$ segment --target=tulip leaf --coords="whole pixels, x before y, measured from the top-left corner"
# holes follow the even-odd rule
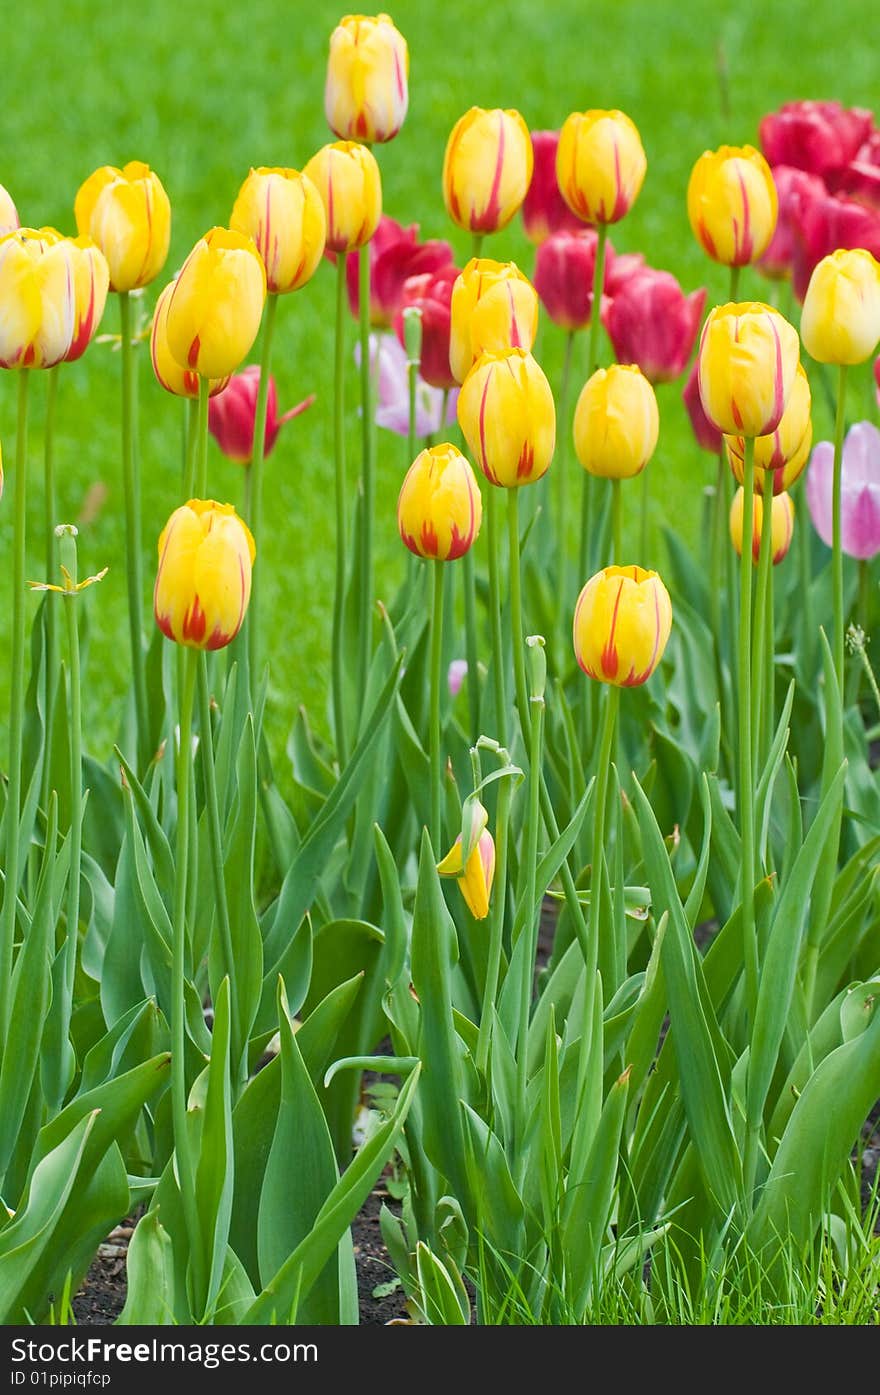
[[[461,1277],[457,1275],[458,1283],[454,1282],[446,1266],[423,1241],[419,1241],[415,1254],[420,1306],[427,1324],[441,1326],[470,1325],[470,1304]]]
[[[566,1261],[566,1285],[574,1313],[578,1316],[584,1311],[594,1282],[600,1278],[600,1257],[610,1216],[617,1176],[620,1144],[628,1092],[629,1072],[625,1071],[613,1085],[603,1108],[591,1147],[580,1168],[575,1169],[574,1162],[569,1176],[562,1216],[563,1244]]]
[[[232,1129],[230,1072],[231,996],[229,978],[223,978],[214,1002],[214,1018],[200,1146],[195,1173],[196,1208],[199,1220],[199,1242],[202,1248],[201,1272],[206,1276],[206,1293],[196,1295],[196,1316],[212,1317],[217,1304],[226,1256],[234,1189],[234,1157]]]
[[[118,1325],[168,1325],[174,1323],[174,1273],[173,1246],[170,1236],[160,1222],[158,1210],[149,1210],[138,1222],[130,1241],[126,1258],[127,1289],[125,1306],[116,1321]]]

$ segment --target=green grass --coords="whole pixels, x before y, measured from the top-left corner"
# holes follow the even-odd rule
[[[675,271],[688,289],[706,284],[710,302],[726,298],[726,271],[707,263],[693,242],[686,219],[685,190],[692,161],[707,146],[755,139],[760,114],[789,98],[812,95],[869,104],[876,74],[872,47],[852,43],[865,11],[852,0],[816,7],[802,2],[665,5],[653,0],[553,0],[549,7],[513,0],[503,6],[402,0],[392,11],[411,49],[411,107],[402,135],[381,153],[386,211],[404,222],[419,221],[424,236],[450,236],[463,261],[468,241],[447,223],[439,190],[445,137],[457,116],[471,104],[517,106],[533,127],[557,127],[571,109],[619,105],[636,119],[648,154],[648,177],[635,211],[612,236],[618,250],[642,250],[653,264]],[[323,1],[257,0],[252,6],[182,6],[175,0],[123,6],[111,0],[45,0],[20,9],[6,30],[0,178],[16,200],[23,222],[71,231],[76,187],[98,164],[144,158],[161,174],[174,207],[169,276],[204,229],[227,220],[238,186],[252,164],[302,164],[327,137],[322,100],[326,43],[341,6]],[[286,428],[266,471],[266,528],[257,545],[272,668],[271,732],[280,745],[297,704],[305,701],[322,728],[328,676],[332,570],[332,273],[325,263],[311,285],[281,304],[274,366],[282,408],[313,391],[319,399],[310,414]],[[106,484],[107,500],[98,517],[82,529],[80,555],[83,572],[109,565],[110,575],[89,598],[91,633],[86,698],[89,747],[106,756],[128,681],[118,403],[119,356],[98,345],[61,377],[57,448],[61,515],[76,520],[92,485]],[[178,498],[181,439],[181,404],[159,389],[142,354],[141,387],[146,576],[152,578],[157,535]],[[695,538],[699,527],[699,495],[714,465],[693,446],[675,385],[661,392],[662,435],[649,479],[664,516]],[[388,595],[403,573],[393,507],[406,462],[404,442],[380,433],[376,548],[381,594]],[[44,384],[36,375],[32,412],[28,575],[42,578],[41,416]],[[211,444],[210,479],[216,497],[238,500],[241,478]],[[10,467],[14,440],[15,382],[4,373],[0,377],[0,432]],[[486,249],[531,269],[532,254],[517,222]],[[547,325],[539,352],[552,381],[558,381],[561,337]],[[0,556],[10,558],[11,490],[0,510]],[[730,116],[723,120],[716,67],[721,51],[729,74]],[[357,422],[350,412],[352,482],[357,458]],[[763,296],[765,284],[746,274],[743,293]],[[9,596],[2,604],[0,643],[8,643]],[[111,298],[103,328],[116,330],[118,308]],[[5,665],[0,670],[0,712],[6,720]],[[663,561],[657,531],[647,564]],[[145,294],[149,308],[166,278]]]

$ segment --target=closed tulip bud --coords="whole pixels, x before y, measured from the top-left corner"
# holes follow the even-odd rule
[[[76,312],[74,282],[70,254],[60,233],[51,228],[34,229],[22,228],[0,239],[0,301],[3,311],[0,321],[0,368],[47,368],[61,362],[69,351],[73,338]]]
[[[694,235],[707,254],[715,261],[728,266],[741,266],[750,264],[760,258],[769,245],[776,226],[778,207],[776,187],[769,166],[761,153],[750,146],[737,147],[723,146],[716,151],[706,151],[695,163],[689,181],[687,197],[688,215]]]
[[[308,162],[303,173],[316,187],[323,203],[326,220],[326,248],[337,254],[351,252],[369,242],[378,227],[382,211],[382,189],[379,168],[374,156],[366,146],[352,141],[340,141],[323,146]]]
[[[804,252],[801,248],[804,219],[811,204],[825,199],[827,192],[821,178],[802,170],[786,166],[776,166],[772,171],[778,202],[778,211],[776,227],[770,243],[758,264],[758,270],[772,279],[791,278],[796,259],[801,260]]]
[[[490,483],[507,488],[513,488],[539,480],[550,466],[555,446],[556,422],[553,395],[546,377],[531,353],[520,349],[510,349],[498,354],[484,354],[465,380],[458,398],[458,420],[471,451]]]
[[[793,535],[794,515],[794,506],[790,496],[786,491],[773,497],[771,515],[771,559],[774,566],[781,562],[788,553]],[[742,555],[743,539],[744,491],[742,487],[736,490],[730,509],[729,524],[731,540],[738,555]],[[754,562],[758,563],[763,526],[763,499],[757,496],[753,504],[752,553]]]
[[[264,263],[268,292],[282,294],[298,290],[310,280],[321,260],[325,246],[326,220],[322,199],[310,179],[293,169],[260,167],[252,169],[242,185],[233,207],[229,228],[252,239]]]
[[[656,396],[650,383],[635,365],[613,365],[608,369],[598,369],[585,384],[577,403],[574,422],[574,439],[577,456],[583,468],[593,475],[614,479],[632,478],[644,468],[656,448],[659,432],[659,416]]]
[[[698,358],[700,397],[707,416],[724,434],[757,437],[771,434],[779,424],[795,381],[799,359],[799,343],[797,332],[777,311],[762,303],[746,302],[723,305],[712,310],[703,328]]]
[[[167,341],[172,355],[180,366],[210,379],[222,378],[235,371],[249,352],[257,336],[266,295],[266,277],[262,260],[252,240],[241,233],[214,227],[197,242],[173,285],[166,318]]]
[[[249,603],[255,548],[253,537],[232,506],[209,500],[193,499],[173,512],[158,541],[159,562],[154,591],[154,614],[160,630],[170,639],[186,646],[209,651],[228,645],[239,632]]]
[[[70,259],[74,294],[74,332],[70,348],[65,356],[67,362],[75,361],[82,356],[94,336],[104,312],[109,285],[109,269],[104,255],[90,238],[80,237],[76,239],[65,239],[63,244]]]
[[[16,207],[6,188],[0,185],[0,237],[19,228],[20,222]]]
[[[566,203],[559,189],[556,172],[556,158],[559,141],[559,131],[532,131],[531,136],[534,163],[532,178],[521,209],[525,234],[533,244],[540,246],[547,238],[560,231],[577,231],[583,225]]]
[[[593,287],[598,236],[595,230],[581,226],[577,232],[561,231],[551,236],[539,246],[536,256],[534,278],[535,288],[545,309],[554,323],[569,332],[584,328],[590,323],[593,299]],[[614,248],[607,242],[603,272],[603,290],[607,290],[615,259]]]
[[[383,213],[369,245],[369,319],[373,328],[390,328],[404,302],[404,287],[409,278],[436,273],[452,266],[455,257],[449,242],[439,240],[418,241],[418,224],[405,227]],[[359,316],[359,258],[349,257],[346,266],[346,277],[350,310],[356,320]]]
[[[147,285],[158,275],[165,263],[170,243],[171,211],[168,197],[158,176],[144,163],[133,160],[120,169],[109,166],[100,167],[81,186],[76,196],[74,211],[79,235],[91,237],[106,257],[110,276],[110,289],[115,292],[127,292]]]
[[[514,263],[499,263],[489,259],[473,258],[454,282],[451,304],[450,366],[455,381],[461,383],[484,352],[498,353],[508,348],[532,349],[537,332],[538,318],[538,298],[534,287]]]
[[[774,432],[755,440],[754,463],[754,489],[757,494],[763,494],[765,470],[773,471],[774,494],[779,495],[788,490],[806,467],[812,442],[811,397],[809,383],[803,366],[799,364],[794,384],[781,420]],[[739,484],[743,484],[745,442],[742,436],[726,436],[725,441],[729,463]]]
[[[632,565],[607,567],[592,577],[580,593],[574,615],[573,635],[575,655],[582,670],[591,678],[618,686],[637,686],[648,680],[662,657],[671,631],[672,607],[666,587],[657,573]]]
[[[261,371],[259,365],[250,365],[221,384],[209,403],[208,426],[224,454],[235,463],[245,465],[252,461],[257,401]],[[310,396],[282,415],[278,414],[277,390],[274,378],[270,374],[267,392],[266,418],[264,442],[264,459],[269,456],[275,444],[282,425],[300,415],[312,405],[314,398]]]
[[[518,111],[473,107],[455,123],[446,147],[442,177],[443,197],[448,214],[461,229],[483,234],[498,231],[507,225],[523,204],[533,173],[533,152],[528,127]]]
[[[468,551],[478,535],[482,519],[482,501],[478,483],[469,462],[452,444],[442,444],[423,450],[412,464],[403,482],[398,501],[398,526],[402,541],[415,555],[441,561],[455,560]]]
[[[854,365],[866,361],[875,351],[880,340],[880,265],[867,249],[835,250],[821,261],[812,272],[803,307],[801,332],[805,348],[819,362],[841,365]]]
[[[652,383],[671,381],[682,373],[689,359],[699,331],[706,295],[702,288],[686,297],[674,276],[666,272],[645,267],[624,280],[618,293],[614,295],[602,317],[618,362],[637,365]]]
[[[562,126],[557,154],[557,176],[559,187],[568,205],[583,222],[602,224],[616,223],[626,215],[640,192],[647,168],[647,162],[638,129],[629,117],[621,111],[590,110],[583,113],[572,113]]]
[[[406,41],[386,13],[373,17],[354,15],[343,18],[332,32],[325,89],[325,114],[329,127],[340,139],[362,141],[370,144],[387,142],[399,132],[407,113],[409,57]]]
[[[165,390],[178,396],[197,398],[199,394],[199,375],[196,371],[182,367],[173,356],[168,344],[167,327],[168,309],[175,285],[173,280],[162,290],[155,306],[151,328],[150,342],[151,360],[156,379]],[[209,380],[209,395],[213,396],[223,390],[229,381],[229,375]]]
[[[457,386],[450,367],[451,300],[453,284],[459,274],[456,267],[449,265],[437,271],[411,277],[404,284],[402,292],[402,308],[395,317],[394,326],[399,342],[406,347],[405,319],[414,310],[418,311],[420,332],[419,349],[416,358],[421,378],[430,386],[447,391]]]
[[[479,920],[488,918],[491,892],[494,877],[496,856],[494,841],[490,832],[486,828],[475,844],[465,865],[463,861],[462,836],[458,835],[450,851],[438,865],[437,870],[440,875],[456,877],[463,897],[473,917]]]

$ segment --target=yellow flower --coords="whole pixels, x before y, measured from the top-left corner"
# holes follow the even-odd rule
[[[0,236],[4,235],[15,230],[20,226],[20,222],[15,204],[5,187],[0,184]]]
[[[252,240],[241,233],[214,227],[196,243],[174,284],[166,314],[167,347],[180,366],[212,379],[227,376],[236,370],[247,355],[257,337],[266,294],[266,277],[262,260]]]
[[[3,312],[0,318],[0,367],[48,368],[63,360],[72,345],[75,323],[75,297],[69,254],[61,234],[51,228],[33,229],[21,228],[0,239],[0,304]]]
[[[505,227],[520,208],[530,185],[533,169],[533,150],[527,125],[518,111],[473,107],[456,122],[449,137],[445,152],[442,179],[443,196],[448,214],[459,227],[477,233],[490,233]]]
[[[774,494],[778,495],[789,488],[803,471],[808,461],[812,442],[811,397],[808,379],[802,365],[799,363],[794,384],[781,420],[774,433],[755,439],[755,468],[754,489],[757,494],[763,494],[764,474],[767,469],[774,472]],[[743,484],[745,443],[742,436],[724,436],[728,460],[739,484]]]
[[[366,146],[352,141],[339,141],[324,146],[307,162],[303,174],[315,185],[323,204],[326,220],[326,247],[337,254],[350,252],[369,242],[376,230],[382,213],[382,190],[380,172],[375,158]]]
[[[590,110],[582,113],[571,113],[561,128],[556,160],[557,182],[565,201],[576,215],[587,223],[614,224],[625,216],[638,196],[646,173],[647,163],[638,129],[625,113],[615,110]]]
[[[722,146],[716,151],[706,151],[695,163],[689,181],[687,197],[688,215],[695,237],[709,256],[721,264],[738,267],[756,262],[768,247],[776,227],[778,208],[777,191],[769,165],[760,151],[748,145],[741,147]]]
[[[182,368],[172,354],[168,344],[167,327],[168,309],[175,285],[173,280],[162,291],[156,303],[151,329],[150,342],[151,360],[156,379],[165,390],[176,395],[197,399],[199,393],[199,374],[194,370]],[[209,395],[213,396],[222,391],[228,384],[230,374],[210,380]]]
[[[89,237],[79,237],[75,239],[64,239],[63,246],[70,260],[74,297],[74,332],[70,348],[65,356],[67,362],[75,361],[82,356],[94,336],[104,312],[109,285],[109,270],[106,259],[94,242]]]
[[[409,57],[406,41],[386,13],[373,17],[354,15],[343,18],[331,35],[325,91],[325,115],[331,130],[341,139],[353,139],[371,144],[387,142],[399,132],[407,112]]]
[[[556,420],[553,394],[545,375],[531,354],[523,349],[508,349],[498,353],[484,353],[465,380],[458,398],[458,420],[471,452],[491,484],[511,488],[530,483],[541,478],[550,466],[555,446]]]
[[[451,444],[439,444],[422,451],[411,466],[403,482],[398,501],[398,526],[402,541],[415,555],[447,562],[461,557],[470,547],[478,535],[482,519],[482,502],[479,486],[469,461]]]
[[[538,296],[532,284],[513,262],[499,263],[490,259],[476,258],[470,260],[454,282],[451,301],[450,366],[455,380],[461,384],[484,352],[498,353],[509,348],[532,349],[538,326]]]
[[[880,339],[880,265],[868,250],[861,249],[835,251],[821,260],[813,271],[803,304],[801,330],[804,346],[816,361],[839,365],[854,365],[864,362],[873,354]]]
[[[774,566],[784,559],[792,542],[794,517],[794,506],[790,496],[786,491],[774,496],[772,503],[771,524],[771,559]],[[742,555],[743,537],[744,491],[741,486],[735,493],[731,506],[729,518],[730,536],[737,554]],[[763,525],[763,499],[757,495],[753,501],[752,553],[754,562],[758,563]]]
[[[193,499],[173,512],[161,534],[158,545],[159,563],[154,592],[154,613],[158,626],[167,637],[185,646],[208,650],[218,649],[230,643],[239,631],[249,603],[255,547],[251,532],[238,517],[232,505]]]
[[[171,215],[170,201],[158,176],[145,163],[134,161],[126,164],[122,170],[109,166],[100,167],[82,184],[76,196],[74,211],[79,235],[91,237],[108,261],[111,291],[127,292],[147,285],[159,274],[167,258],[170,241]]]
[[[468,858],[466,867],[463,867],[462,836],[458,835],[450,851],[437,867],[438,873],[443,876],[455,876],[464,899],[473,917],[479,920],[488,917],[491,891],[495,870],[495,845],[491,834],[486,828],[479,837]]]
[[[252,170],[242,185],[232,210],[230,228],[252,238],[265,265],[268,291],[275,294],[296,291],[310,280],[321,260],[325,246],[326,219],[320,195],[311,180],[293,169],[259,167]]]
[[[799,360],[799,342],[796,330],[776,311],[763,303],[745,302],[717,306],[710,314],[703,328],[698,357],[699,390],[703,409],[712,423],[724,434],[757,437],[771,434],[779,424],[795,382]]]
[[[607,567],[592,577],[580,593],[574,615],[573,634],[575,655],[582,670],[591,678],[625,687],[642,684],[650,677],[662,657],[671,630],[672,610],[668,593],[658,573],[632,565]]]
[[[584,385],[577,403],[574,421],[574,440],[577,457],[583,468],[593,475],[615,479],[631,478],[641,472],[656,448],[659,431],[659,414],[654,388],[636,365],[612,365],[608,370],[598,369]]]

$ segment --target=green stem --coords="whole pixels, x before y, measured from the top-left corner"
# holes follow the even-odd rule
[[[136,438],[136,386],[131,304],[129,292],[121,292],[119,296],[121,339],[123,478],[126,522],[126,556],[129,626],[139,765],[144,769],[149,757],[149,726],[142,625],[143,571],[141,519],[141,490]]]
[[[650,476],[648,470],[643,470],[642,475],[640,510],[640,559],[648,556],[648,528],[650,495],[649,494],[649,482]]]
[[[194,456],[195,469],[194,476],[194,498],[203,499],[207,492],[207,457],[210,381],[205,377],[199,377],[199,394],[197,408],[196,436]]]
[[[347,750],[343,685],[343,613],[345,597],[346,571],[345,549],[347,540],[344,415],[344,387],[345,313],[347,296],[345,255],[338,253],[335,341],[334,442],[335,464],[336,534],[336,559],[332,643],[332,698],[338,765],[341,771],[347,762]]]
[[[278,294],[268,294],[262,340],[259,384],[255,412],[251,465],[251,513],[247,520],[259,548],[262,538],[262,491],[268,397],[271,378],[271,357],[278,301]],[[249,610],[247,618],[249,663],[253,683],[257,684],[260,656],[260,638],[259,609],[260,601],[259,568],[255,568]]]
[[[68,875],[67,932],[65,947],[65,983],[67,995],[65,1006],[68,1010],[72,1006],[78,938],[81,873],[83,789],[82,784],[82,735],[81,684],[77,594],[75,590],[62,596],[66,614],[70,673],[69,677],[70,799],[71,803],[70,862]],[[77,580],[76,530],[70,528],[63,538],[61,546],[62,558],[75,587]]]
[[[612,541],[612,555],[614,563],[622,566],[622,520],[621,497],[621,480],[615,477],[611,482]]]
[[[773,483],[773,471],[764,470],[762,500],[762,516],[757,573],[754,630],[754,670],[752,690],[752,728],[754,749],[753,753],[756,779],[763,766],[764,752],[764,735],[773,715],[764,709],[768,666],[772,668],[773,654],[767,652],[767,621],[771,564]],[[752,538],[743,533],[743,550],[748,545],[752,557]],[[756,505],[753,499],[753,516]]]
[[[755,867],[754,792],[752,739],[752,685],[751,662],[752,634],[752,581],[753,563],[751,546],[754,504],[754,439],[746,437],[744,444],[744,470],[743,543],[740,564],[740,608],[738,654],[739,711],[738,790],[742,848],[741,887],[743,940],[746,992],[750,1023],[754,1024],[758,990],[758,952],[754,910]]]
[[[775,632],[774,609],[774,566],[770,564],[766,585],[765,629],[764,638],[765,658],[763,671],[764,683],[763,708],[763,721],[761,737],[761,756],[762,768],[769,754],[775,727]]]
[[[729,299],[730,302],[736,302],[738,298],[741,268],[738,266],[730,266]]]
[[[566,338],[563,365],[558,402],[558,425],[556,458],[555,462],[556,482],[557,530],[556,543],[557,599],[561,602],[567,591],[566,571],[567,567],[567,549],[565,543],[568,532],[568,451],[571,434],[569,418],[569,398],[575,331],[568,331]]]
[[[607,224],[600,223],[597,228],[597,239],[593,286],[593,300],[591,310],[589,353],[590,376],[599,368],[599,334],[601,322],[601,302],[604,285],[604,269],[608,228]]]
[[[46,581],[55,581],[57,572],[57,541],[55,533],[57,506],[54,454],[54,431],[57,397],[59,365],[47,370],[47,390],[45,414],[44,446]],[[45,742],[42,796],[44,809],[48,809],[51,774],[50,754],[52,747],[55,696],[58,678],[58,643],[55,606],[50,604],[45,607],[46,641],[45,712]]]
[[[844,655],[845,625],[843,579],[843,558],[841,534],[842,466],[845,423],[845,405],[847,366],[841,363],[839,370],[834,449],[832,509],[832,576],[834,631],[834,645],[833,650],[837,680],[842,698],[844,691]]]
[[[370,318],[370,256],[368,243],[359,248],[359,326],[361,357],[360,361],[362,430],[362,472],[363,494],[361,517],[359,658],[358,657],[359,691],[365,692],[371,648],[373,577],[372,544],[374,505],[373,417],[371,397]]]
[[[243,515],[245,519],[250,518],[252,511],[252,472],[249,464],[243,465]]]
[[[478,259],[480,258],[484,236],[482,233],[474,232],[472,235],[472,256]]]
[[[507,708],[504,654],[501,621],[500,550],[497,488],[490,485],[485,496],[489,560],[489,601],[495,717],[495,738],[504,746],[507,742]]]
[[[525,914],[520,935],[527,937],[528,947],[522,958],[522,976],[520,986],[520,1012],[517,1057],[517,1165],[520,1178],[524,1178],[527,1159],[525,1139],[528,1128],[527,1087],[528,1033],[530,1010],[534,985],[534,969],[541,907],[535,908],[537,889],[538,836],[540,820],[540,794],[542,774],[542,735],[545,703],[541,697],[530,701],[528,716],[529,748],[529,809],[525,858]],[[521,711],[521,721],[525,724],[526,714]],[[515,497],[519,492],[511,489],[510,496]]]
[[[619,705],[620,689],[615,685],[608,685],[596,776],[596,787],[594,793],[594,825],[591,880],[589,933],[591,961],[598,961],[601,903],[601,861],[604,851],[606,832],[606,811],[609,781]]]
[[[196,460],[196,453],[198,437],[198,397],[188,397],[186,401],[185,424],[185,450],[181,480],[182,495],[184,503],[194,496]]]
[[[526,679],[522,606],[521,573],[519,531],[519,490],[514,488],[507,490],[511,619],[511,627],[516,701],[524,743],[530,730],[529,700]]]
[[[480,1019],[476,1059],[477,1070],[485,1076],[487,1071],[492,1025],[492,1011],[495,1004],[500,968],[503,940],[505,903],[507,883],[507,852],[509,816],[513,792],[513,779],[505,778],[499,782],[495,830],[496,861],[493,896],[490,911],[488,959]]]
[[[467,671],[468,714],[470,727],[469,736],[471,741],[475,741],[479,734],[480,686],[479,688],[475,574],[473,550],[469,548],[462,557],[463,571],[465,621],[465,636]]]
[[[442,675],[443,605],[444,584],[443,563],[436,560],[431,566],[432,586],[430,699],[430,728],[429,739],[431,770],[431,837],[436,856],[441,856],[443,771],[441,745],[440,718],[440,703]]]

